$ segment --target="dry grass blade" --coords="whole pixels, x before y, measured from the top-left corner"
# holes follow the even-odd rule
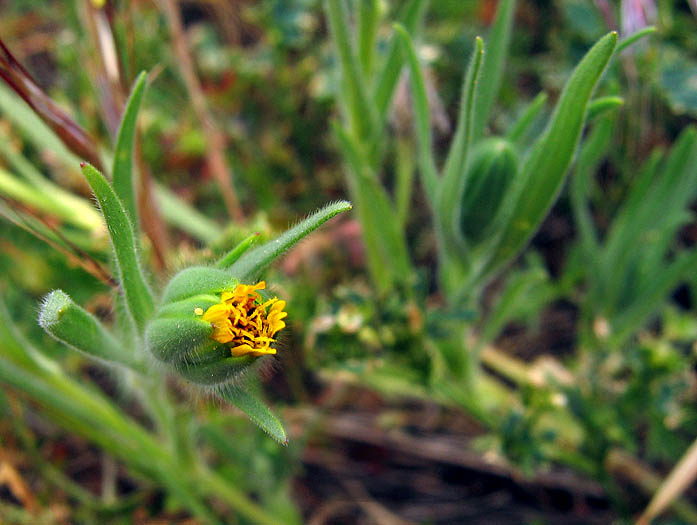
[[[96,166],[101,166],[100,157],[94,145],[95,141],[71,118],[56,105],[40,88],[31,76],[15,58],[0,38],[0,76],[36,113],[61,139],[69,148],[79,156]]]
[[[668,476],[661,484],[643,514],[637,521],[637,525],[647,525],[673,503],[697,477],[697,441],[696,439]]]
[[[88,273],[109,287],[118,288],[118,283],[105,266],[69,240],[56,228],[49,221],[27,208],[21,210],[41,225],[56,238],[50,237],[28,223],[13,206],[22,209],[22,204],[11,202],[12,206],[0,207],[0,215],[18,227],[34,236],[65,256],[68,262],[81,267]],[[12,214],[8,213],[11,209]]]

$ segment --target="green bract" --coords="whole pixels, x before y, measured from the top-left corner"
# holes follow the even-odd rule
[[[210,323],[202,320],[199,312],[204,312],[210,307],[220,302],[220,292],[233,289],[239,283],[225,271],[207,267],[192,267],[179,272],[170,282],[165,291],[163,301],[154,319],[148,324],[145,334],[145,344],[151,356],[187,380],[198,384],[211,386],[220,384],[237,377],[258,359],[250,356],[232,357],[228,346],[218,342],[211,337],[213,329]]]
[[[459,210],[459,222],[462,235],[468,243],[479,243],[490,231],[493,219],[498,213],[505,193],[516,174],[518,156],[512,143],[500,138],[488,138],[476,145],[471,153],[472,157],[466,178],[467,186],[461,199],[461,206]]]

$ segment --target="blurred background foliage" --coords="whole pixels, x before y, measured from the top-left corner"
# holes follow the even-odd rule
[[[697,4],[683,0],[632,1],[520,0],[516,6],[510,50],[488,129],[502,136],[541,90],[550,98],[530,128],[529,139],[538,136],[575,65],[601,36],[616,29],[622,39],[651,24],[658,29],[615,58],[602,80],[602,95],[620,95],[625,103],[590,120],[562,193],[525,252],[485,288],[478,303],[456,312],[441,309],[445,301],[435,281],[436,251],[426,199],[418,182],[403,224],[415,272],[409,293],[383,293],[368,279],[357,218],[344,217],[300,244],[265,278],[289,304],[289,327],[277,364],[263,377],[264,388],[290,429],[291,446],[282,449],[234,412],[178,388],[202,424],[193,440],[227,482],[242,489],[280,522],[345,523],[559,522],[600,523],[637,518],[697,435],[697,317],[697,225],[694,214],[697,144],[689,126],[697,116]],[[139,118],[137,168],[200,213],[185,226],[170,220],[158,242],[143,239],[145,256],[155,262],[160,249],[168,256],[153,264],[153,281],[160,283],[185,264],[209,260],[255,231],[266,238],[327,201],[347,196],[340,151],[330,125],[339,118],[335,93],[342,88],[323,3],[318,0],[176,1],[210,126],[203,124],[178,56],[164,2],[141,0],[1,1],[0,37],[48,95],[94,137],[102,153],[109,156],[127,92],[141,69],[149,71],[149,85]],[[107,323],[115,316],[109,288],[78,260],[108,263],[109,245],[100,224],[71,223],[68,211],[56,212],[3,174],[27,174],[17,155],[49,180],[90,204],[92,197],[71,153],[32,124],[23,105],[4,85],[0,87],[0,163],[0,291],[14,322],[26,338],[82,381],[91,380],[126,413],[145,422],[114,374],[55,343],[36,326],[37,304],[48,291],[59,287]],[[9,387],[0,395],[0,518],[9,523],[189,522],[188,512],[174,496],[49,417],[27,396]],[[433,84],[434,151],[445,154],[456,124],[462,73],[476,35],[487,36],[497,1],[433,1],[429,5],[415,44],[429,83]],[[447,381],[433,381],[447,365],[428,341],[448,331],[449,314],[467,325],[468,349],[479,354],[492,387],[480,392],[485,417],[473,410],[467,391]],[[221,150],[245,220],[231,221],[209,154]],[[672,495],[665,523],[689,523],[696,517],[697,492]],[[399,123],[411,109],[399,96],[402,83],[394,100],[387,134],[416,150],[411,130]],[[385,54],[400,2],[381,1],[376,49]],[[392,188],[398,167],[391,156],[381,177]],[[78,257],[55,248],[79,245]],[[347,2],[353,13],[362,0]]]

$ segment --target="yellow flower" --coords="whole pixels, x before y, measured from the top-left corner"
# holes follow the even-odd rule
[[[210,322],[214,329],[210,337],[221,343],[230,344],[231,354],[236,357],[246,355],[258,356],[276,353],[276,349],[271,347],[271,343],[275,342],[274,335],[286,326],[283,320],[287,315],[283,310],[286,305],[285,301],[274,298],[264,302],[257,291],[265,288],[265,281],[252,285],[238,284],[233,291],[222,292],[221,302],[209,307],[202,317],[204,321]]]

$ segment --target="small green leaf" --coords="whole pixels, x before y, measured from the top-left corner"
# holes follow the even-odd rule
[[[71,298],[61,290],[54,290],[43,301],[39,315],[39,325],[49,334],[66,345],[91,357],[112,364],[117,363],[135,370],[142,370],[141,364],[137,362],[133,355],[121,347],[118,342],[95,317],[73,302]]]
[[[544,107],[548,98],[547,93],[541,92],[534,98],[522,112],[514,124],[510,128],[506,135],[507,140],[515,143],[520,146],[522,141],[526,136],[532,125],[536,120]]]
[[[598,248],[598,240],[595,230],[592,216],[588,204],[588,196],[593,185],[593,176],[599,164],[606,155],[611,143],[611,138],[614,127],[614,118],[602,118],[594,125],[592,130],[584,139],[578,153],[574,172],[571,177],[570,184],[570,199],[576,225],[580,235],[580,242],[586,256],[591,264],[597,264],[595,253]]]
[[[143,71],[137,77],[126,105],[118,133],[113,162],[112,173],[113,187],[115,192],[122,202],[131,221],[134,225],[138,224],[132,165],[134,142],[138,114],[146,86],[147,74]]]
[[[474,111],[472,131],[473,141],[475,142],[481,137],[488,122],[491,109],[499,90],[511,37],[513,17],[516,4],[515,0],[501,0],[498,5],[490,37],[486,41],[486,53],[484,57],[474,107]]]
[[[617,48],[617,52],[618,54],[622,52],[627,48],[642,38],[643,38],[656,32],[657,30],[655,26],[650,26],[640,30],[633,34],[627,37],[618,43]]]
[[[258,239],[260,234],[258,232],[250,235],[239,243],[239,244],[218,261],[216,265],[219,268],[223,269],[227,268],[237,261]]]
[[[286,433],[281,423],[268,407],[242,387],[233,385],[227,385],[221,392],[221,397],[234,405],[247,415],[252,421],[279,443],[286,445],[288,441]]]
[[[323,208],[285,232],[275,239],[242,255],[227,271],[230,274],[241,282],[248,282],[272,262],[295,244],[333,217],[340,213],[350,210],[352,206],[348,201],[339,201]]]
[[[607,112],[617,108],[624,104],[624,98],[617,96],[607,96],[605,97],[599,97],[591,101],[588,105],[586,117],[586,121],[588,122],[602,115]]]
[[[146,324],[153,314],[154,308],[153,296],[145,279],[138,257],[135,232],[122,203],[113,189],[99,171],[89,164],[81,163],[82,170],[98,201],[105,219],[114,250],[119,279],[126,300],[126,304],[138,330],[142,335]]]

